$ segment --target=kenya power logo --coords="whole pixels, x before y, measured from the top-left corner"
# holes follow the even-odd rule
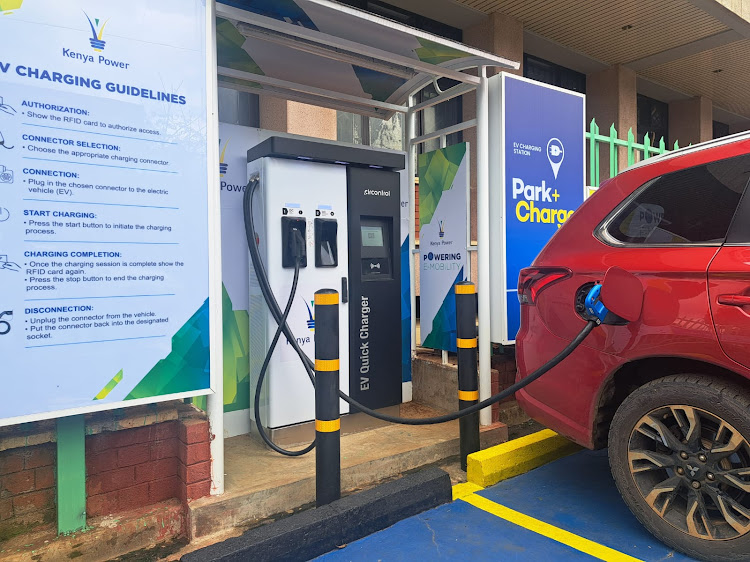
[[[104,29],[109,20],[103,22],[97,18],[93,20],[84,12],[85,15],[89,23],[92,35],[89,39],[91,47],[96,51],[100,52],[104,50],[106,43],[103,38]]]

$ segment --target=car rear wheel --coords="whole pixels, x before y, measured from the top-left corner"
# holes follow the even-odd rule
[[[656,380],[634,391],[617,410],[611,425],[609,436],[609,458],[613,476],[620,492],[632,512],[653,535],[674,548],[694,557],[719,561],[750,560],[750,400],[747,393],[739,387],[723,381],[698,375],[675,375]]]

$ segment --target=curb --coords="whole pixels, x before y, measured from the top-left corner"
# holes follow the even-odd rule
[[[447,473],[435,467],[431,467],[364,491],[343,498],[321,507],[304,511],[267,525],[250,530],[242,535],[185,555],[181,558],[181,562],[238,562],[251,560],[255,562],[279,560],[308,560],[345,546],[352,542],[393,525],[399,521],[451,501],[452,497],[451,482]]]
[[[550,430],[546,429],[539,432],[507,442],[467,456],[467,480],[472,484],[483,487],[490,486],[498,482],[524,473],[557,459],[581,450],[580,446]]]

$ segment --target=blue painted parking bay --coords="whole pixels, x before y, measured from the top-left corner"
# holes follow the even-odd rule
[[[645,530],[625,506],[610,475],[606,451],[583,451],[486,489],[480,489],[448,504],[402,521],[393,526],[318,558],[325,561],[396,560],[477,560],[501,558],[505,560],[629,560],[681,562],[692,559],[672,550],[655,539]]]

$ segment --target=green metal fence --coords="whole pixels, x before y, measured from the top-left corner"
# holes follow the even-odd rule
[[[619,147],[627,148],[627,162],[628,166],[655,155],[662,154],[671,150],[666,148],[666,143],[663,136],[656,145],[652,145],[650,135],[645,135],[643,144],[636,143],[632,128],[628,130],[627,140],[619,139],[614,123],[610,127],[608,136],[600,134],[600,130],[594,118],[591,120],[589,131],[585,133],[589,148],[589,186],[598,188],[600,184],[600,149],[602,145],[609,146],[609,178],[614,177],[619,171]],[[673,149],[678,150],[679,144],[675,141]]]

